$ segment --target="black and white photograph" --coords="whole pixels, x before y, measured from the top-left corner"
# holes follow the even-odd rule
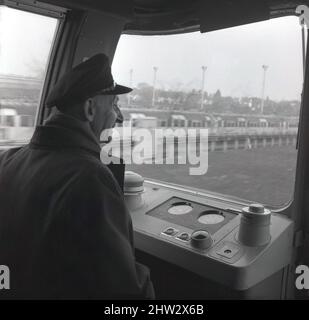
[[[172,315],[213,318],[215,309],[227,313],[223,303],[237,302],[233,308],[240,310],[239,301],[256,300],[309,300],[309,63],[308,52],[309,0],[284,0],[0,0],[0,302],[21,300],[44,301],[80,300],[101,302],[101,315],[137,317]]]

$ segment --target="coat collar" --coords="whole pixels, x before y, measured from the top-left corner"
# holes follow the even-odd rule
[[[59,148],[73,148],[82,149],[94,154],[99,157],[101,150],[100,144],[98,140],[92,132],[87,123],[72,117],[59,112],[59,113],[53,115],[42,125],[37,126],[30,143],[30,146],[37,146]]]

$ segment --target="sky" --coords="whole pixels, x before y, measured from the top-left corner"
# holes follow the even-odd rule
[[[57,23],[56,19],[39,15],[12,9],[4,7],[0,7],[0,74],[13,74],[27,76],[36,76],[44,72],[45,67],[50,51],[51,45],[53,41]]]
[[[115,81],[126,85],[130,85],[130,69],[133,69],[132,85],[136,86],[140,83],[145,82],[152,85],[153,81],[153,66],[158,67],[156,87],[166,89],[189,90],[193,89],[200,90],[202,85],[202,66],[206,66],[205,79],[205,91],[212,93],[219,89],[223,95],[228,95],[236,97],[249,96],[260,97],[262,92],[263,72],[262,65],[268,65],[265,81],[265,95],[274,100],[293,99],[300,99],[302,87],[302,61],[301,32],[298,17],[285,17],[262,22],[202,34],[197,32],[180,35],[158,36],[144,36],[122,35],[118,45],[112,67]],[[44,69],[50,50],[57,24],[56,19],[23,12],[8,8],[0,7],[0,74],[15,74],[29,76],[38,76]]]
[[[153,83],[153,66],[158,67],[157,76],[157,88],[174,89],[180,88],[185,90],[202,89],[202,66],[206,66],[205,81],[205,90],[213,94],[219,88],[223,95],[229,95],[237,97],[246,96],[261,96],[263,77],[262,65],[268,65],[265,82],[265,95],[275,100],[288,99],[300,99],[303,78],[302,61],[301,28],[297,17],[285,17],[257,23],[202,34],[198,32],[187,34],[163,36],[141,36],[123,35],[118,45],[113,64],[113,70],[116,81],[130,84],[130,69],[133,69],[133,87],[142,82]]]

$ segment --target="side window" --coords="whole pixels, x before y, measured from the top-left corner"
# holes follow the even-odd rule
[[[189,170],[193,164],[178,162],[174,152],[175,143],[167,144],[163,153],[163,164],[156,164],[155,160],[159,153],[153,149],[152,154],[148,152],[143,164],[131,162],[127,168],[137,172],[148,178],[230,196],[247,201],[258,202],[271,206],[280,207],[292,199],[293,193],[297,154],[296,143],[303,78],[301,31],[298,17],[290,16],[211,32],[203,34],[196,32],[174,35],[157,36],[123,35],[120,39],[113,64],[114,75],[117,80],[134,88],[133,92],[127,97],[122,96],[120,101],[125,118],[129,120],[132,114],[143,113],[143,117],[136,120],[135,127],[145,127],[146,120],[151,118],[157,120],[152,122],[153,130],[164,127],[174,130],[183,128],[187,133],[189,129],[208,129],[208,144],[200,148],[201,153],[208,149],[208,170],[199,175],[191,175]],[[187,138],[187,145],[182,146],[187,150],[195,144]],[[148,146],[153,142],[148,139]],[[169,162],[171,156],[174,163]]]
[[[58,19],[9,8],[4,6],[0,6],[0,146],[5,147],[9,145],[24,143],[30,139],[34,130],[35,119],[40,100],[41,91],[43,86],[47,64],[58,24]]]

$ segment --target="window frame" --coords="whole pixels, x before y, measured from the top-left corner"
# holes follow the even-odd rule
[[[218,192],[189,186],[184,186],[171,182],[162,181],[158,179],[154,179],[145,177],[145,182],[153,183],[180,191],[184,191],[223,202],[233,203],[237,206],[251,205],[252,201],[240,198],[236,196],[223,194]],[[294,186],[292,195],[289,201],[279,206],[265,204],[266,207],[272,210],[272,212],[290,217],[293,217],[293,212],[297,189],[296,186],[299,182],[298,180],[299,154],[299,149],[297,149]],[[161,32],[151,31],[132,30],[128,29],[124,30],[119,38],[118,44],[122,35],[139,36],[151,37],[152,36],[164,36],[190,33],[200,31],[199,26],[194,26],[189,28],[170,30],[166,32],[160,31]],[[277,18],[290,17],[298,17],[295,11],[287,10],[282,10],[279,12],[277,11],[271,12],[269,20]],[[300,109],[298,119],[298,133],[300,130],[300,126],[302,122],[302,108],[304,103],[302,94],[300,101]],[[307,67],[304,75],[302,85],[302,92],[304,91],[305,85],[305,76],[309,73]],[[309,45],[309,28],[308,30],[306,40],[306,48],[308,49]],[[305,61],[307,66],[309,65],[308,50],[306,51],[306,57]],[[220,120],[221,124],[220,127],[225,127],[225,120]],[[299,143],[299,134],[297,134],[297,142]],[[260,22],[269,21],[267,20],[257,21]],[[214,31],[224,30],[222,28]],[[239,27],[242,25],[236,26],[233,27]],[[117,46],[115,51],[117,51]]]
[[[33,123],[33,129],[42,122],[40,116],[44,107],[44,102],[46,87],[51,72],[52,66],[56,53],[56,49],[59,44],[63,30],[66,14],[68,10],[62,7],[47,4],[39,2],[33,0],[29,1],[23,1],[0,0],[0,7],[5,7],[42,16],[56,19],[56,24],[52,42],[49,51],[45,66],[45,71],[39,95],[39,99],[34,118]],[[26,142],[16,144],[19,146],[25,145],[29,141],[24,141]],[[8,147],[12,147],[9,144]]]

